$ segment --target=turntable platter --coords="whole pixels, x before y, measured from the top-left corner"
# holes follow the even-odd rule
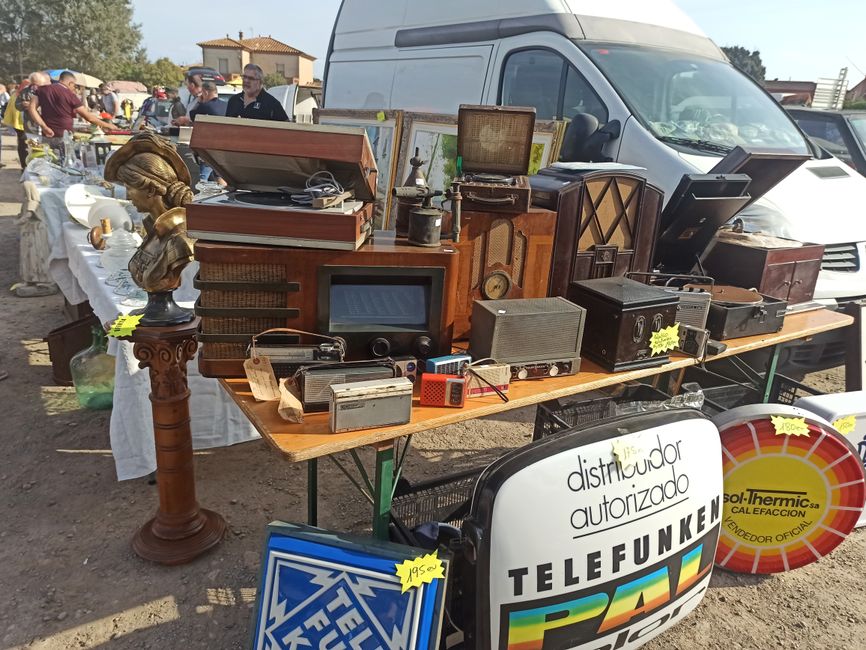
[[[464,180],[468,182],[500,184],[507,185],[514,185],[514,177],[499,174],[483,173],[478,173],[476,174],[467,174]]]
[[[234,199],[239,202],[255,205],[272,206],[280,207],[281,206],[289,206],[294,204],[290,194],[275,192],[240,192],[233,195]]]

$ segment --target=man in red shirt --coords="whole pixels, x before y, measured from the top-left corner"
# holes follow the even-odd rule
[[[64,71],[59,78],[59,83],[39,87],[28,108],[28,113],[32,121],[38,124],[42,129],[43,135],[49,139],[49,144],[54,144],[62,139],[64,132],[73,130],[73,119],[76,114],[85,120],[105,130],[112,130],[117,129],[114,125],[100,119],[89,112],[79,96],[75,93],[76,81],[75,76],[72,72]],[[41,116],[39,111],[41,107]]]

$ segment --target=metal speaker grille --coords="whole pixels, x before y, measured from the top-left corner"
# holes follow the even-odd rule
[[[525,266],[525,262],[527,238],[523,233],[517,232],[514,236],[513,241],[514,247],[512,269],[512,279],[518,286],[523,287],[523,274]]]
[[[201,262],[199,273],[201,280],[206,281],[267,282],[281,282],[286,280],[285,266],[277,264],[246,264]]]
[[[247,291],[203,290],[200,295],[200,305],[204,308],[286,308],[286,294],[281,292]]]
[[[500,219],[493,222],[490,229],[487,244],[487,265],[490,266],[497,264],[506,265],[510,264],[511,252],[511,246],[513,227],[510,221],[506,219]]]
[[[445,404],[446,388],[445,381],[439,382],[426,381],[422,383],[422,398],[425,403],[432,404]]]
[[[309,402],[328,402],[330,397],[328,389],[331,385],[368,380],[393,378],[393,372],[388,368],[358,368],[347,374],[344,370],[337,370],[317,373],[305,376],[304,391],[304,401]]]
[[[559,314],[538,314],[516,319],[505,319],[497,330],[497,343],[501,342],[502,354],[500,356],[504,358],[536,358],[540,355],[546,358],[568,358],[578,356],[577,343],[582,317],[574,313],[563,313]]]

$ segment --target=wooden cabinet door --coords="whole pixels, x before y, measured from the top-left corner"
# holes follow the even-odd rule
[[[788,299],[789,303],[796,303],[808,301],[812,299],[814,294],[814,290],[821,267],[821,259],[814,259],[795,262],[795,266],[792,278],[792,282]]]
[[[760,285],[758,288],[761,294],[785,300],[789,300],[795,267],[795,262],[784,262],[786,263],[769,264],[766,268]]]

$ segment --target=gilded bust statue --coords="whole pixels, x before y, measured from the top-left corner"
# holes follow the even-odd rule
[[[149,301],[142,324],[174,324],[191,320],[192,315],[173,303],[169,294],[180,285],[182,269],[193,259],[192,243],[186,236],[186,217],[184,205],[193,199],[189,171],[174,147],[166,140],[150,132],[144,132],[135,136],[109,157],[106,163],[104,176],[106,180],[123,184],[127,190],[127,196],[138,211],[146,214],[143,221],[146,232],[145,239],[130,261],[128,267],[134,282],[149,293]]]

